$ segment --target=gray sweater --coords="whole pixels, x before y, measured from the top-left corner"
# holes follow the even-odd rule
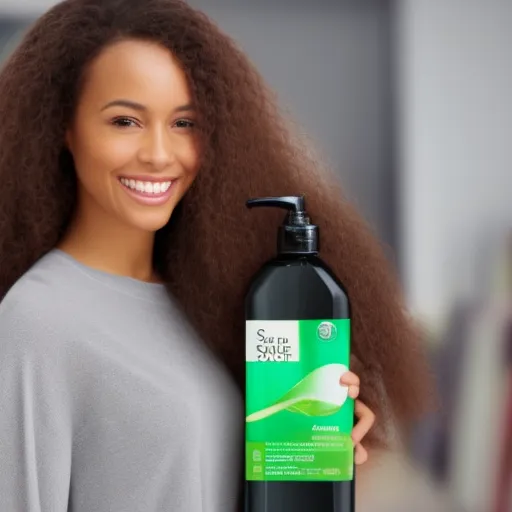
[[[235,510],[240,477],[243,441],[243,406],[241,397],[226,372],[197,337],[163,286],[105,273],[82,265],[62,251],[55,249],[38,261],[11,289],[0,305],[0,512],[230,512]]]

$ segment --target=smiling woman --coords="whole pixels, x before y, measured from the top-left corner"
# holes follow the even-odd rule
[[[356,463],[365,463],[369,448],[386,445],[388,426],[403,432],[424,409],[428,396],[428,376],[415,331],[405,311],[398,285],[371,231],[342,196],[337,183],[289,133],[262,78],[229,37],[183,0],[64,0],[36,22],[0,73],[0,183],[0,464],[0,510],[22,512],[62,511],[231,512],[241,508],[244,413],[241,395],[244,383],[244,297],[249,279],[274,252],[274,240],[267,232],[274,215],[249,216],[244,203],[250,197],[306,193],[310,214],[323,229],[323,257],[347,288],[353,314],[353,370],[331,380],[337,397],[340,384],[355,401],[358,420],[352,432]]]

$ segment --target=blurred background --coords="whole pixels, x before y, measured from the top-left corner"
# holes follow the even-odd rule
[[[512,512],[512,321],[511,317],[512,263],[512,0],[190,0],[191,4],[202,9],[239,42],[279,96],[282,106],[291,112],[339,174],[348,197],[355,202],[373,227],[399,270],[409,306],[424,328],[426,344],[442,399],[442,409],[419,422],[403,452],[372,459],[358,475],[358,512]],[[55,2],[51,0],[0,0],[0,60],[9,54],[35,18]]]

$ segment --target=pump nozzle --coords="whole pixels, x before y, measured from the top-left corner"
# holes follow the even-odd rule
[[[250,208],[258,206],[269,207],[278,207],[292,211],[296,213],[304,212],[304,198],[301,196],[285,196],[281,197],[268,197],[251,199],[247,201],[246,205]]]
[[[248,200],[246,204],[248,208],[257,207],[276,207],[288,210],[289,212],[288,216],[284,219],[284,224],[302,226],[309,224],[309,219],[306,214],[305,209],[305,202],[303,196],[284,196],[280,197],[269,197],[257,198]]]
[[[283,196],[281,197],[267,197],[250,199],[246,203],[247,207],[276,207],[288,210],[289,212],[278,230],[278,252],[288,254],[314,254],[318,253],[318,227],[310,223],[310,220],[305,210],[305,201],[303,196]]]

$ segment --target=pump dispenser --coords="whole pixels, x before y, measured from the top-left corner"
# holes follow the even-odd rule
[[[247,202],[247,206],[251,208],[264,206],[269,207],[278,207],[290,210],[283,223],[278,229],[278,238],[277,247],[280,254],[318,254],[318,227],[311,224],[304,208],[304,198],[296,196],[290,196],[286,197],[253,199]]]
[[[355,512],[353,445],[351,438],[354,418],[354,401],[348,397],[347,388],[339,383],[341,376],[349,370],[351,329],[349,300],[342,284],[332,271],[320,258],[319,227],[310,222],[302,196],[256,198],[247,201],[247,207],[276,207],[288,210],[284,220],[277,228],[277,254],[258,271],[251,281],[246,296],[246,466],[245,512]]]

